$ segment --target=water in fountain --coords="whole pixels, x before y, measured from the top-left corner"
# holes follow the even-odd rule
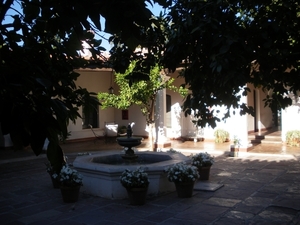
[[[145,154],[136,154],[133,158],[130,154],[128,158],[127,159],[127,155],[121,154],[116,154],[93,158],[93,162],[98,163],[100,163],[110,165],[146,165],[160,162],[170,160],[171,158],[162,154],[158,155],[146,154],[148,152],[145,152]]]

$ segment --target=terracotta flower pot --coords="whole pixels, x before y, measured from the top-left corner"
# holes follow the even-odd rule
[[[176,191],[179,198],[188,198],[192,197],[193,193],[194,185],[195,182],[175,182]]]
[[[131,205],[144,205],[146,201],[147,191],[148,191],[148,187],[144,187],[146,188],[126,188],[130,202]]]
[[[79,186],[70,186],[72,187],[66,186],[60,186],[60,188],[63,199],[64,202],[69,203],[77,202],[79,197],[80,188],[81,186],[77,185]]]
[[[200,180],[209,180],[211,166],[201,166],[203,167],[198,167],[198,171],[200,176],[199,179]]]

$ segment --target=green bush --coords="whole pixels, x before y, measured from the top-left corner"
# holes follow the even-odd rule
[[[298,147],[300,143],[300,130],[290,130],[292,131],[288,131],[286,134],[286,141],[287,145],[292,146],[296,146]]]
[[[226,131],[222,129],[217,129],[217,131],[216,129],[214,133],[215,139],[215,143],[223,143],[229,140],[229,132]]]
[[[120,134],[126,134],[127,132],[127,127],[124,125],[120,126],[119,125],[118,132]]]

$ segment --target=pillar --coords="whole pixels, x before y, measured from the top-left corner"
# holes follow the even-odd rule
[[[160,90],[159,90],[156,97],[155,112],[155,149],[160,149],[168,147],[171,147],[171,143],[167,140],[166,133],[165,135],[166,130],[164,125],[166,108],[166,90],[164,89]]]

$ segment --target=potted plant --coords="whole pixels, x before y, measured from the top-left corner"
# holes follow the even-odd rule
[[[214,134],[215,138],[215,142],[218,143],[223,143],[227,141],[229,141],[229,132],[225,131],[227,130],[222,129],[218,129],[216,130],[215,130]]]
[[[290,130],[292,131],[288,131],[286,134],[286,142],[288,146],[294,146],[298,147],[300,143],[300,130]]]
[[[124,125],[123,125],[119,127],[118,130],[118,135],[121,136],[125,136],[127,133],[127,127]]]
[[[182,162],[183,163],[178,163],[166,169],[168,179],[170,182],[174,182],[176,189],[176,190],[178,197],[183,198],[187,198],[192,197],[194,185],[195,181],[199,178],[199,174],[197,169],[198,168],[192,165],[187,165],[186,163]]]
[[[60,188],[60,183],[57,177],[57,173],[55,172],[53,167],[52,166],[50,162],[47,162],[46,164],[45,162],[47,174],[48,173],[50,176],[52,182],[53,188],[57,188],[56,189]]]
[[[192,165],[196,167],[197,167],[200,176],[200,180],[207,180],[209,179],[210,171],[211,166],[214,164],[214,157],[212,157],[209,153],[205,152],[206,153],[202,152],[191,156],[192,160]]]
[[[67,163],[68,157],[66,156],[63,157],[63,162],[61,166],[60,167],[56,167],[56,169],[53,165],[52,166],[50,161],[49,161],[45,163],[46,167],[46,170],[48,174],[49,174],[54,188],[60,188],[60,184],[57,173],[61,170],[62,166],[66,165]]]
[[[77,170],[73,169],[69,166],[68,165],[64,165],[61,170],[59,174],[53,174],[52,176],[56,179],[58,179],[60,183],[60,188],[64,203],[65,202],[75,202],[78,200],[80,188],[83,184],[82,180],[82,176],[79,174]]]
[[[127,191],[131,206],[132,205],[141,205],[145,204],[148,187],[150,182],[148,176],[148,174],[140,167],[136,168],[138,169],[132,171],[128,169],[125,169],[122,173],[120,177],[120,181],[123,187],[125,187]]]
[[[234,136],[233,141],[233,145],[230,146],[230,156],[234,157],[238,157],[239,149],[241,145],[241,140],[237,137],[239,136]]]

